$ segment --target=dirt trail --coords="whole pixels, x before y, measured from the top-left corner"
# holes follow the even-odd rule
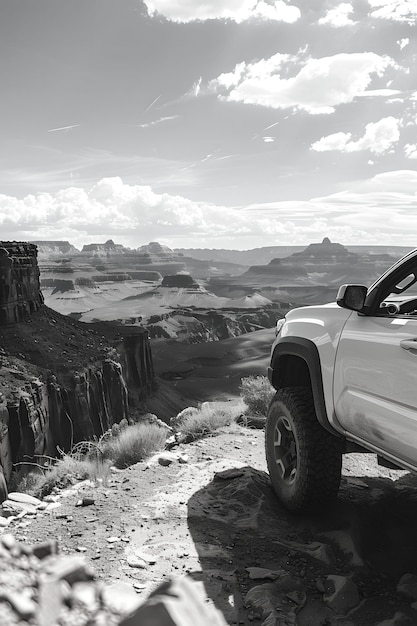
[[[346,457],[339,499],[332,509],[313,517],[296,517],[286,512],[275,499],[266,473],[262,431],[233,426],[223,430],[216,436],[179,447],[122,471],[112,472],[102,484],[81,483],[70,489],[55,492],[49,509],[26,515],[0,531],[13,533],[19,541],[32,545],[53,538],[58,539],[61,553],[82,553],[101,579],[109,582],[124,581],[132,585],[144,599],[162,580],[187,574],[205,588],[210,599],[223,613],[228,624],[297,624],[301,626],[366,626],[417,623],[417,612],[410,606],[417,598],[417,577],[401,590],[396,587],[403,574],[417,574],[417,537],[414,527],[417,511],[416,479],[406,473],[379,468],[371,455],[350,455]]]

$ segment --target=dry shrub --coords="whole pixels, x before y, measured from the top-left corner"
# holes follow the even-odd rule
[[[121,429],[115,429],[116,435],[110,432],[98,442],[91,442],[85,441],[75,444],[71,452],[39,472],[21,475],[16,483],[16,491],[22,491],[41,498],[50,493],[54,487],[65,488],[80,480],[107,480],[110,468],[113,464],[120,468],[125,468],[146,458],[156,451],[164,447],[168,431],[155,424],[144,423],[125,427]]]
[[[100,458],[92,459],[85,458],[81,460],[70,455],[65,454],[62,458],[58,460],[47,468],[44,472],[27,474],[23,476],[16,488],[17,491],[25,492],[35,496],[41,498],[51,493],[54,487],[66,488],[80,480],[91,479],[89,480],[106,479],[111,464],[106,460]]]
[[[270,402],[275,393],[274,389],[266,376],[250,376],[241,379],[240,390],[240,394],[247,407],[247,413],[251,413],[255,415],[259,415],[266,416]]]
[[[227,407],[220,407],[204,405],[199,408],[193,408],[187,409],[182,418],[175,426],[181,433],[186,440],[194,440],[211,434],[218,429],[229,425],[236,421],[241,412],[241,405],[237,404]]]
[[[121,468],[125,468],[147,458],[153,453],[160,449],[164,448],[167,434],[166,430],[155,424],[143,423],[139,423],[128,427],[120,432],[118,436],[110,439],[104,444],[103,451],[104,457],[112,460],[115,466]]]

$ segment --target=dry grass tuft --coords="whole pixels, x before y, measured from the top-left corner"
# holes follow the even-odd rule
[[[243,407],[239,404],[234,404],[229,407],[216,407],[216,405],[204,405],[199,408],[192,408],[188,409],[181,420],[177,422],[175,426],[180,432],[184,439],[190,441],[210,435],[220,428],[227,426],[235,422],[241,413]]]
[[[153,453],[160,449],[164,448],[167,435],[167,430],[162,428],[158,425],[146,423],[138,423],[127,428],[121,431],[118,436],[110,439],[104,444],[103,451],[104,457],[111,459],[115,466],[119,468],[125,468],[147,458]]]
[[[146,423],[139,423],[116,430],[107,432],[99,442],[80,442],[75,445],[72,451],[48,466],[29,473],[18,472],[14,480],[14,490],[28,493],[37,497],[42,498],[50,493],[55,487],[65,488],[81,480],[106,481],[112,464],[120,468],[125,468],[145,459],[157,450],[164,448],[167,435],[167,430],[157,425]]]
[[[240,390],[240,395],[247,407],[246,413],[250,413],[256,415],[266,416],[270,402],[275,393],[274,389],[266,376],[250,376],[241,379]]]
[[[42,472],[32,472],[21,477],[16,487],[17,491],[28,493],[36,497],[41,498],[51,493],[54,487],[65,488],[72,485],[78,481],[87,479],[96,480],[100,478],[104,480],[107,477],[110,465],[109,461],[97,458],[95,459],[82,459],[74,458],[69,454],[64,456],[51,465]]]

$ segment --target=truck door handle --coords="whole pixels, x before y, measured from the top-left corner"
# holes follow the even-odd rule
[[[400,345],[403,349],[410,350],[417,350],[417,339],[411,339],[407,340],[402,340],[400,341]]]

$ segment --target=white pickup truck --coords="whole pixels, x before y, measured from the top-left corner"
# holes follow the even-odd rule
[[[341,285],[336,303],[298,308],[290,311],[284,319],[278,320],[268,373],[269,380],[277,391],[269,407],[265,433],[267,464],[273,488],[284,505],[290,510],[301,511],[317,508],[336,497],[340,483],[342,454],[348,452],[375,452],[381,465],[417,471],[417,249],[402,258],[383,274],[370,288],[360,285]]]

